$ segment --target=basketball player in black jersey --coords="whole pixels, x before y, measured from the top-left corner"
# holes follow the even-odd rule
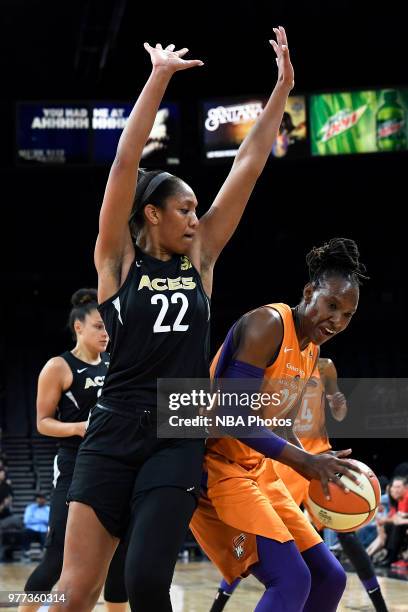
[[[102,394],[91,417],[90,424],[80,449],[68,498],[70,504],[60,589],[68,595],[64,609],[79,612],[91,610],[96,601],[118,541],[130,524],[125,583],[132,610],[162,612],[171,610],[169,590],[177,557],[197,502],[205,441],[187,439],[159,440],[156,434],[156,387],[158,378],[208,378],[209,300],[211,293],[214,264],[223,248],[235,231],[256,181],[263,169],[277,134],[294,78],[284,28],[275,28],[277,41],[271,41],[277,57],[278,81],[264,110],[240,147],[229,175],[208,212],[198,221],[196,213],[197,200],[193,190],[182,180],[166,172],[138,172],[139,163],[161,101],[172,75],[176,72],[203,64],[197,60],[182,60],[188,49],[174,50],[174,44],[167,47],[144,45],[152,60],[152,72],[131,113],[120,139],[107,184],[101,211],[95,257],[98,279],[99,308],[111,340],[111,362]]]
[[[71,298],[72,308],[69,318],[69,325],[77,345],[71,350],[49,360],[40,373],[38,384],[37,405],[37,425],[39,433],[59,438],[59,447],[54,464],[54,488],[52,496],[49,526],[44,558],[29,577],[24,588],[26,592],[49,592],[58,581],[62,567],[65,531],[68,512],[66,497],[71,481],[79,445],[85,433],[88,416],[101,392],[109,362],[109,354],[105,352],[109,338],[97,307],[97,293],[95,289],[79,289]],[[108,612],[124,612],[127,607],[127,597],[124,585],[124,545],[119,546],[110,566],[105,587],[104,595]],[[34,604],[30,606],[20,606],[20,611],[37,610],[42,604]]]

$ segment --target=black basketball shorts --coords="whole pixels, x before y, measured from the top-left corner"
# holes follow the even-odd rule
[[[160,487],[175,487],[183,489],[199,498],[200,484],[205,444],[203,439],[157,439],[155,426],[150,419],[148,411],[134,408],[126,410],[98,402],[92,413],[87,431],[78,453],[72,482],[68,496],[68,501],[77,501],[91,506],[106,529],[114,536],[119,538],[123,537],[128,527],[133,502],[144,492]]]

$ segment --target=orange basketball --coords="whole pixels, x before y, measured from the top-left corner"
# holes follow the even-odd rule
[[[310,481],[308,508],[315,517],[326,527],[341,532],[351,532],[370,522],[376,513],[381,497],[381,489],[377,478],[367,465],[359,461],[349,460],[359,466],[363,473],[356,473],[358,480],[357,484],[342,474],[340,479],[349,490],[348,494],[335,483],[329,482],[330,500],[326,500],[320,481],[314,480]]]

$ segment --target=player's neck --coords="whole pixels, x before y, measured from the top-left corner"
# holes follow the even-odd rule
[[[163,261],[167,261],[171,259],[174,254],[170,252],[159,243],[155,238],[156,237],[146,233],[142,230],[138,235],[136,243],[138,248],[145,253],[150,256],[156,259]]]
[[[299,304],[298,306],[292,308],[292,314],[296,333],[300,349],[304,350],[311,341],[305,330],[304,322],[304,318],[301,312]]]
[[[99,352],[77,342],[76,346],[72,349],[71,353],[78,359],[82,361],[91,365],[98,365],[101,360],[101,356]]]

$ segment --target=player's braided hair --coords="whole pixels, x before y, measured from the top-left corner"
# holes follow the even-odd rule
[[[319,247],[313,247],[306,257],[306,263],[308,267],[310,281],[317,284],[323,279],[333,275],[338,275],[347,278],[356,285],[360,285],[362,281],[369,278],[365,276],[366,268],[359,260],[360,255],[357,244],[354,240],[345,238],[333,238]]]
[[[87,315],[98,307],[97,294],[97,290],[93,288],[81,288],[74,293],[71,298],[71,309],[68,320],[68,326],[73,334],[74,340],[76,337],[74,324],[77,319],[83,323]]]

